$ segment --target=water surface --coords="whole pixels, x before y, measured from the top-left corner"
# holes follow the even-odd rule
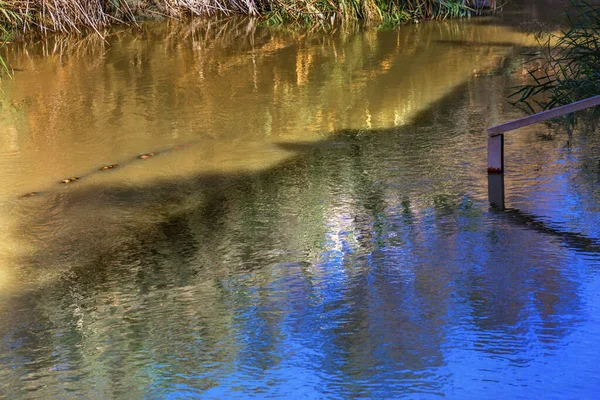
[[[515,397],[590,398],[600,387],[595,361],[600,356],[599,255],[600,245],[598,135],[583,123],[571,135],[559,126],[534,126],[507,136],[507,213],[488,209],[485,127],[523,115],[504,101],[512,86],[522,82],[518,56],[534,45],[519,21],[506,18],[420,24],[391,30],[348,33],[308,33],[262,28],[244,20],[144,25],[141,31],[116,31],[104,42],[93,36],[77,41],[55,37],[33,45],[8,47],[7,59],[18,70],[12,80],[2,80],[0,119],[0,397],[13,398],[436,398],[482,398]],[[60,181],[71,177],[81,178],[65,185]]]

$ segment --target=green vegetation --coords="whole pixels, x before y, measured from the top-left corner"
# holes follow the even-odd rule
[[[530,107],[530,102],[535,102],[544,109],[548,109],[558,106],[567,104],[600,94],[600,5],[581,1],[572,0],[575,12],[568,14],[570,28],[562,31],[558,34],[540,36],[541,52],[530,61],[529,75],[534,79],[531,84],[520,86],[512,96],[517,98],[516,103],[526,104]]]
[[[289,21],[307,24],[333,24],[337,21],[346,22],[358,21],[369,25],[396,25],[401,23],[426,19],[438,19],[463,17],[479,11],[473,6],[476,2],[459,0],[345,0],[271,0],[270,6],[265,15],[269,23],[279,23]]]
[[[4,0],[0,0],[0,42],[2,47],[9,40],[11,39],[15,27],[20,26],[27,28],[28,24],[27,13],[22,13],[11,8],[9,4]],[[0,70],[10,74],[10,72],[3,58],[0,55]]]
[[[485,4],[480,0],[0,0],[0,23],[4,32],[13,31],[25,31],[31,28],[43,33],[62,31],[78,31],[83,27],[95,30],[115,22],[135,22],[141,19],[169,17],[178,18],[188,15],[241,14],[259,17],[272,24],[290,21],[311,24],[332,24],[353,21],[371,25],[396,24],[408,21],[436,18],[438,19],[467,16],[480,11],[476,4]]]

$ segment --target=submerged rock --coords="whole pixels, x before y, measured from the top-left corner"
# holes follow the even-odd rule
[[[112,169],[118,166],[118,164],[108,164],[110,165],[106,165],[99,169],[102,171],[105,171],[111,169]]]
[[[76,181],[80,179],[79,177],[71,177],[67,179],[64,179],[60,182],[65,184],[70,183]]]

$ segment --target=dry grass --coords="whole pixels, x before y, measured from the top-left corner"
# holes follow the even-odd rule
[[[84,28],[98,31],[103,27],[115,22],[125,22],[134,23],[141,18],[154,18],[163,16],[179,18],[187,15],[202,16],[218,14],[242,14],[262,17],[271,24],[287,21],[328,24],[346,21],[357,21],[368,24],[397,23],[416,19],[458,17],[467,15],[475,11],[476,0],[0,0],[0,23],[5,31],[22,32],[32,28],[41,33],[54,32],[77,32]]]

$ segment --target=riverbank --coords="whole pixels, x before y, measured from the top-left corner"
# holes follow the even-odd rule
[[[367,0],[360,1],[338,0],[319,1],[310,0],[163,0],[0,0],[0,25],[5,38],[32,31],[43,34],[54,32],[76,32],[82,29],[98,30],[114,23],[137,23],[143,20],[169,18],[183,18],[191,16],[208,16],[218,14],[239,14],[259,17],[267,24],[290,22],[306,25],[332,25],[352,22],[370,25],[394,25],[426,19],[440,19],[462,17],[480,13],[496,5],[494,0]]]

